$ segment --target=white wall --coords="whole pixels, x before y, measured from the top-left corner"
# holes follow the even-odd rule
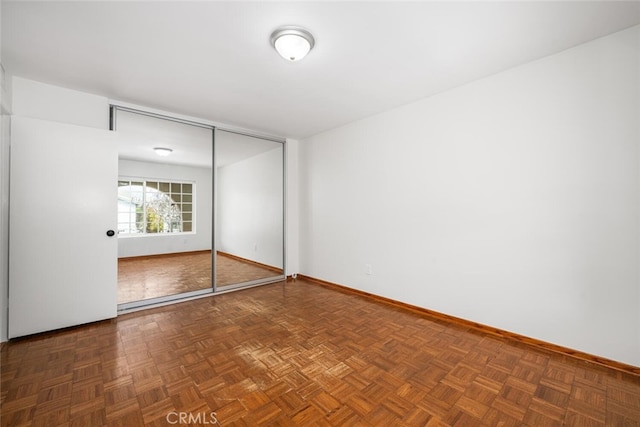
[[[301,141],[300,146],[300,273],[601,356],[640,366],[640,184],[639,180],[640,108],[640,27],[636,27],[432,97]],[[365,274],[368,263],[373,274]]]
[[[126,257],[206,250],[211,250],[212,234],[212,172],[210,168],[191,167],[127,160],[120,159],[119,164],[119,176],[163,180],[189,181],[195,183],[195,233],[150,235],[128,237],[118,236],[118,257]]]
[[[103,129],[109,129],[109,102],[107,98],[100,96],[47,84],[13,76],[13,114],[22,116]]]
[[[218,250],[271,266],[283,268],[283,157],[282,146],[242,161],[218,168],[217,179]]]

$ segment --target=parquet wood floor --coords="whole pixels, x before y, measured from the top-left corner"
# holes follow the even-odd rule
[[[118,259],[118,303],[125,303],[209,288],[211,288],[211,272],[212,266],[211,251],[200,251],[143,257],[123,258]]]
[[[217,287],[222,287],[238,283],[242,283],[260,279],[264,279],[283,275],[283,271],[265,267],[261,265],[219,253],[218,252],[216,260],[216,283]]]
[[[124,303],[177,294],[187,292],[211,288],[211,250],[144,257],[122,258],[118,260],[118,303]],[[217,286],[221,287],[253,280],[277,276],[282,274],[255,264],[226,256],[217,254]]]
[[[1,426],[153,426],[178,425],[179,417],[196,425],[259,426],[640,426],[640,377],[484,334],[360,296],[348,294],[299,280],[273,284],[123,315],[116,319],[12,341],[1,347]]]

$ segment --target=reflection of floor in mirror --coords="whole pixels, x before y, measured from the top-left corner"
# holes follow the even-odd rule
[[[209,288],[211,287],[211,251],[199,251],[195,252],[180,253],[140,257],[124,258],[118,260],[118,303],[122,303],[141,300]]]
[[[118,303],[125,303],[209,288],[211,287],[211,251],[206,251],[191,252],[141,257],[123,258],[118,260]],[[283,273],[248,261],[218,254],[217,260],[218,286],[224,286],[236,283],[240,283],[261,278],[277,276]]]
[[[216,283],[218,287],[260,279],[282,275],[282,270],[267,266],[227,254],[218,252],[217,257],[217,279]]]

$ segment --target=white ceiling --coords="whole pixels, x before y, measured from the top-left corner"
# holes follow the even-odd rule
[[[640,23],[640,2],[585,2],[581,1],[441,2],[167,2],[58,2],[2,1],[2,63],[9,74],[98,94],[117,100],[259,131],[272,135],[297,138],[309,136],[446,90]],[[304,26],[316,36],[316,46],[306,59],[295,63],[286,62],[270,47],[269,36],[276,27],[289,24]]]

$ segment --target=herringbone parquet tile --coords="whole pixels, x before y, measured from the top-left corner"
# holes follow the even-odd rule
[[[640,426],[640,377],[475,332],[368,299],[299,281],[269,285],[121,316],[117,319],[13,341],[2,346],[1,425],[86,426],[164,426],[168,425],[281,426]]]

